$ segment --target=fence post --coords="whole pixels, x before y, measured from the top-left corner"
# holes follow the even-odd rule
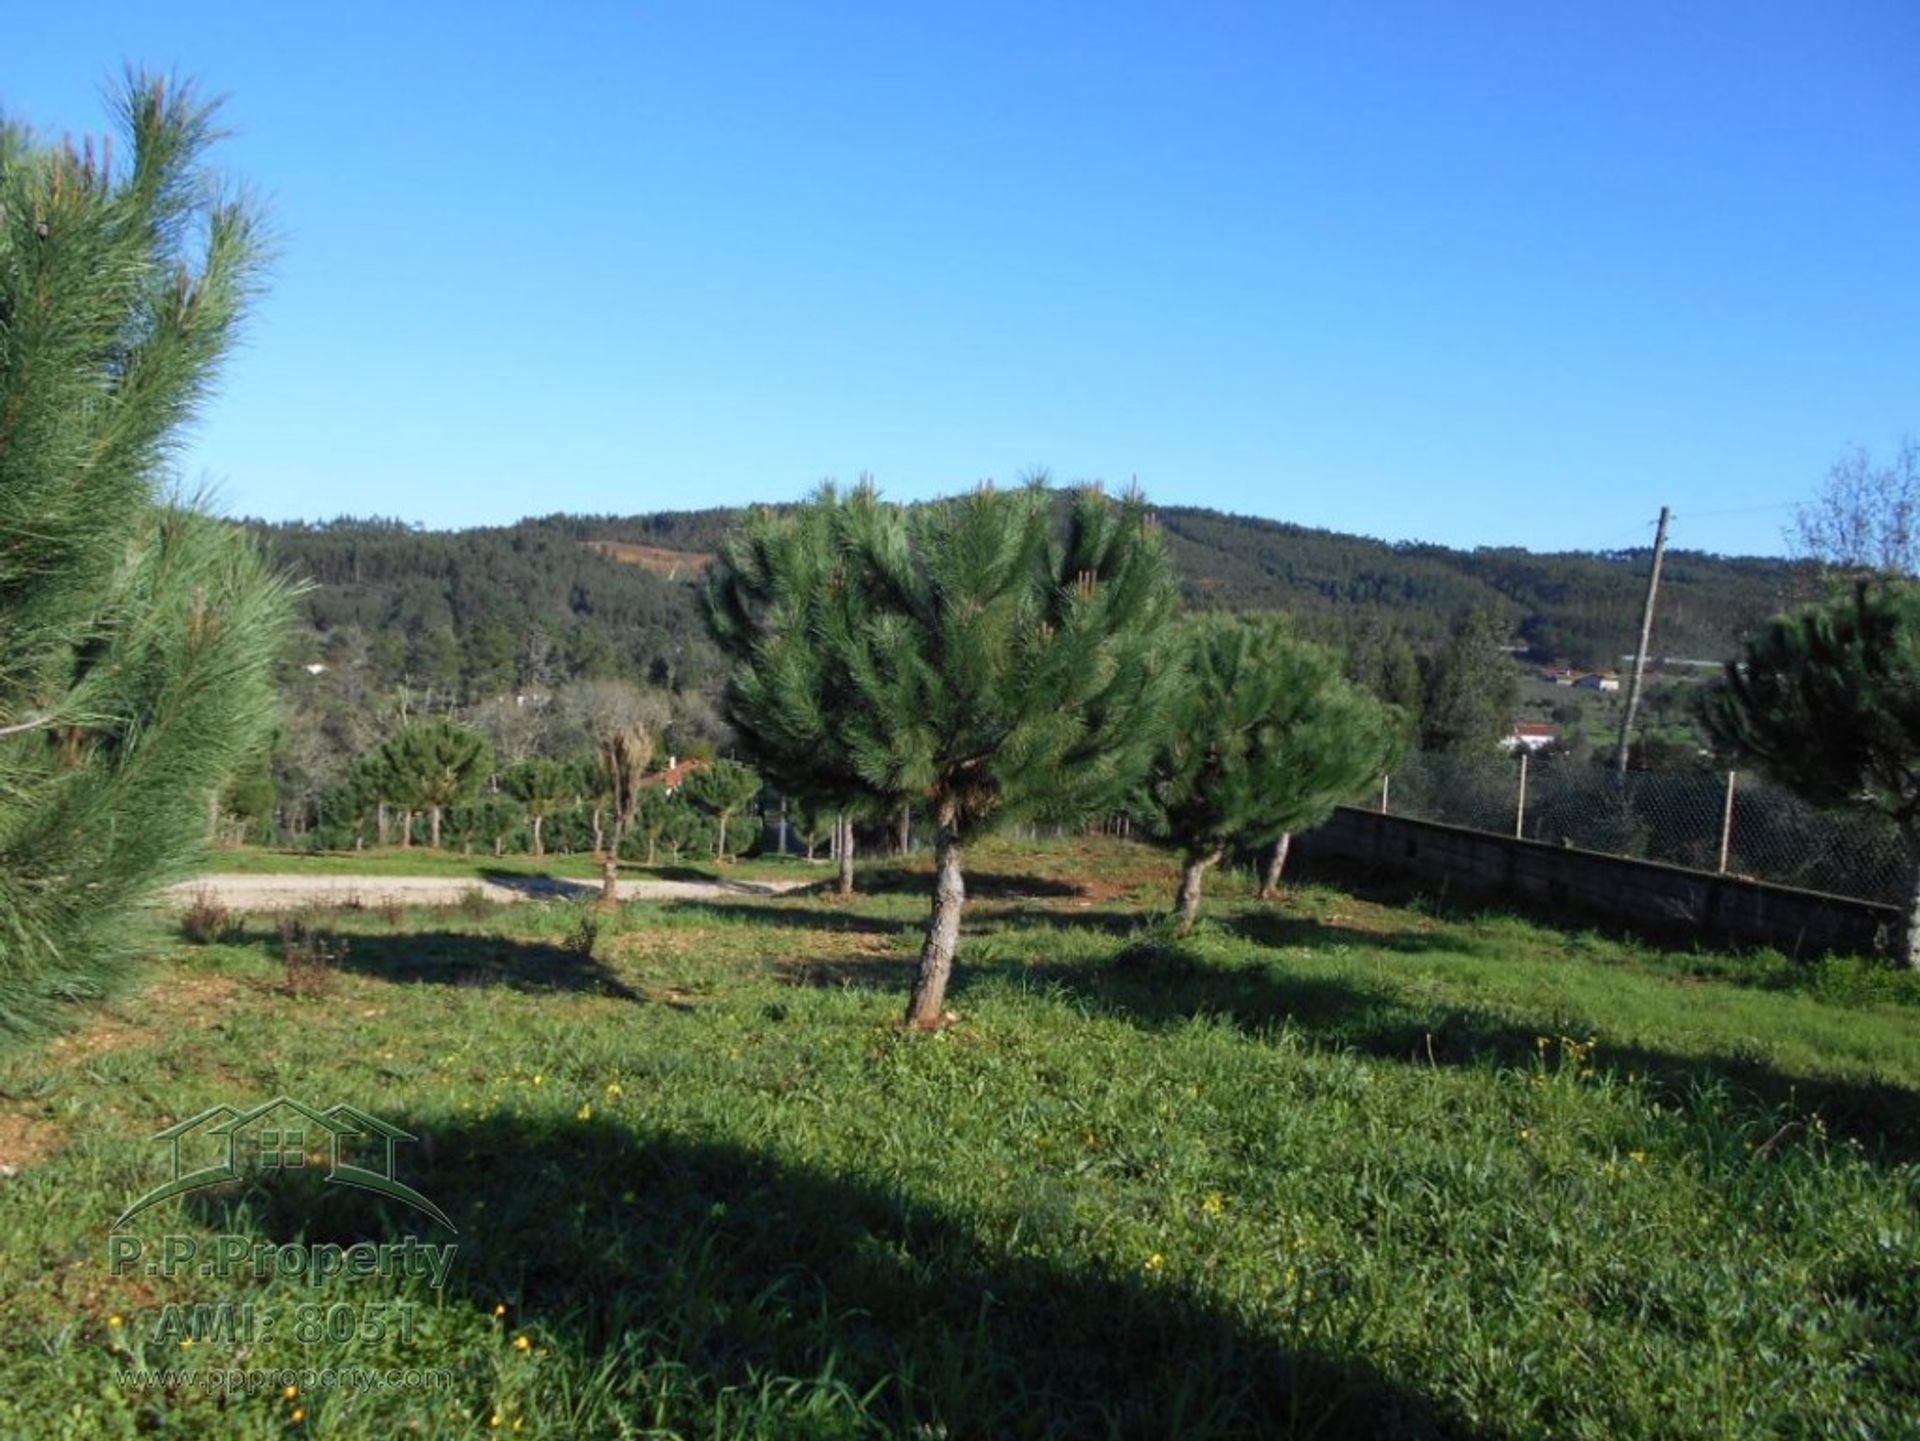
[[[1523,744],[1520,748],[1520,763],[1514,827],[1515,838],[1524,838],[1524,826],[1529,754],[1527,749]]]
[[[1736,772],[1730,769],[1726,775],[1726,782],[1718,864],[1719,873],[1724,874],[1728,871],[1731,834],[1734,816],[1736,784]]]
[[[1382,774],[1379,809],[1381,814],[1387,814],[1389,810],[1389,800],[1390,774]]]

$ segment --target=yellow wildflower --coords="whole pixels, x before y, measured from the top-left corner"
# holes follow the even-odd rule
[[[295,1399],[299,1394],[299,1389],[297,1385],[289,1384],[283,1388],[283,1398],[290,1401]]]
[[[296,1408],[291,1414],[290,1420],[296,1425],[303,1424],[306,1417],[306,1412],[304,1408]]]
[[[108,1318],[108,1324],[110,1328],[117,1329],[124,1325],[124,1317],[116,1312]]]
[[[589,1121],[592,1117],[592,1107],[590,1103],[583,1103],[579,1109],[576,1118],[581,1121]]]
[[[1165,1260],[1163,1253],[1155,1252],[1150,1254],[1145,1263],[1145,1269],[1150,1272],[1157,1272],[1164,1268]]]
[[[514,1338],[513,1345],[515,1349],[523,1353],[528,1352],[531,1348],[532,1343],[526,1335],[520,1334]]]
[[[605,1089],[605,1094],[610,1097],[617,1097],[623,1094],[623,1088],[616,1082],[608,1084]]]
[[[504,1317],[507,1311],[507,1307],[505,1303],[498,1303],[493,1310],[493,1317],[498,1320]]]

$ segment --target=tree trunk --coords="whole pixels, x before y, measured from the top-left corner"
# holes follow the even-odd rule
[[[532,855],[537,858],[544,857],[543,830],[544,816],[537,814],[532,817]]]
[[[411,849],[412,843],[412,828],[414,817],[413,810],[403,810],[401,817],[401,849]]]
[[[594,849],[599,850],[604,850],[603,814],[601,807],[596,805],[592,811],[592,825],[594,836]]]
[[[439,805],[429,807],[430,849],[437,851],[441,848],[441,831],[442,809]]]
[[[377,803],[376,812],[377,846],[383,849],[389,844],[389,820],[386,802]]]
[[[899,854],[904,857],[909,853],[911,845],[911,812],[909,803],[902,802],[899,818]]]
[[[957,947],[965,895],[960,842],[956,818],[950,805],[942,808],[936,842],[936,875],[932,911],[906,1019],[909,1025],[921,1029],[937,1029],[944,1012],[945,995]]]
[[[1190,933],[1199,913],[1205,872],[1221,859],[1224,850],[1216,848],[1203,854],[1188,856],[1183,865],[1181,882],[1176,899],[1178,918],[1176,934],[1183,937]]]
[[[616,849],[608,849],[604,852],[603,869],[603,888],[601,902],[603,906],[615,906],[618,902],[618,858]]]
[[[717,824],[718,822],[715,857],[716,862],[724,862],[726,858],[726,846],[727,814],[724,810],[717,813]]]
[[[837,894],[842,898],[854,895],[854,869],[853,864],[854,842],[853,824],[850,818],[843,815],[839,819],[840,837],[839,842]]]
[[[651,834],[647,838],[647,846],[646,865],[651,868],[656,864],[657,850],[657,835]]]
[[[1278,839],[1264,875],[1258,898],[1264,900],[1272,899],[1277,891],[1290,850],[1291,832],[1283,832]]]

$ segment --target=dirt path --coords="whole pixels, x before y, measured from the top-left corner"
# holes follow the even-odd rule
[[[373,906],[391,902],[409,906],[455,905],[476,891],[487,900],[503,902],[590,897],[600,894],[600,881],[542,876],[501,877],[485,880],[454,877],[399,877],[374,875],[210,874],[171,887],[163,893],[164,903],[182,908],[203,892],[219,903],[236,911],[269,911],[352,905]],[[779,895],[809,884],[802,881],[707,881],[623,880],[618,885],[622,900],[667,900]]]

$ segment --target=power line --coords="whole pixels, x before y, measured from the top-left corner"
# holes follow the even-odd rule
[[[1674,519],[1700,520],[1727,516],[1753,514],[1791,509],[1796,508],[1802,502],[1783,502],[1773,504],[1726,509],[1708,512],[1697,512],[1675,513]]]

